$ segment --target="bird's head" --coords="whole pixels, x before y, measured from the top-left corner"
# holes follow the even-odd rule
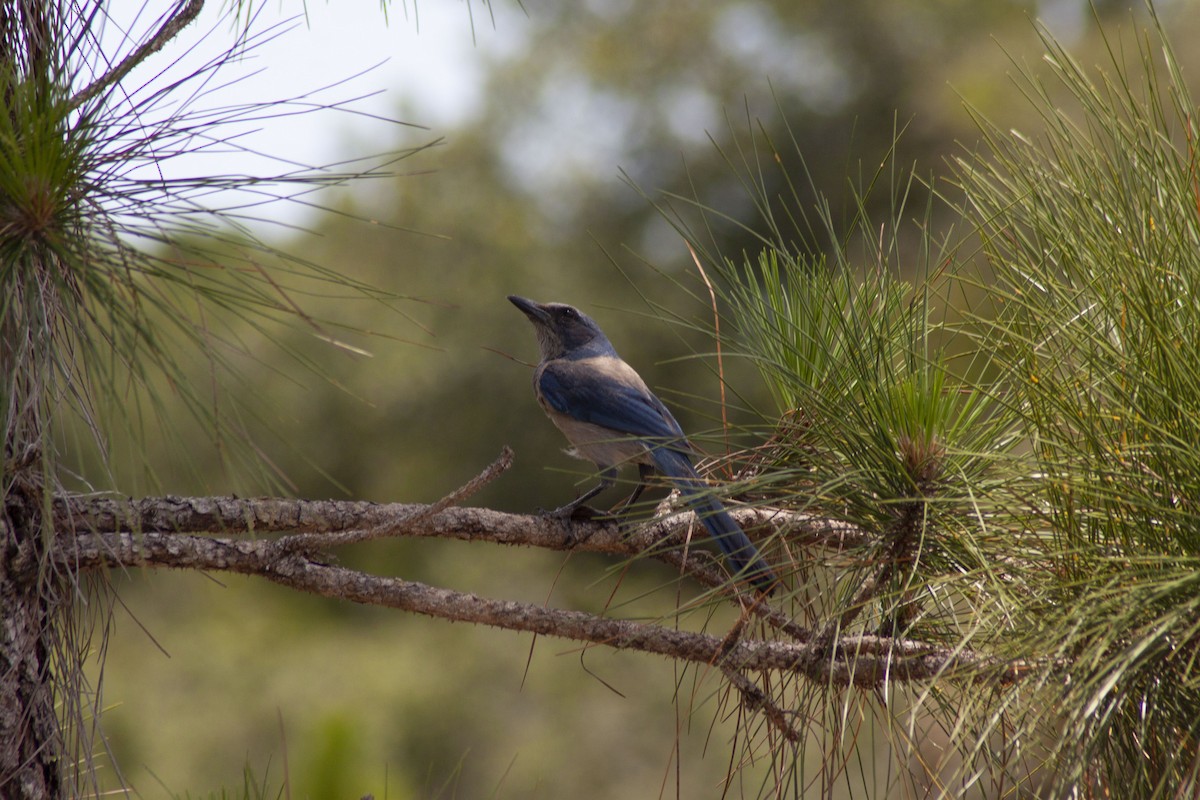
[[[602,352],[610,352],[611,346],[597,324],[588,316],[572,306],[560,303],[541,304],[523,297],[512,295],[507,298],[529,318],[534,327],[543,360],[562,357],[585,348]]]

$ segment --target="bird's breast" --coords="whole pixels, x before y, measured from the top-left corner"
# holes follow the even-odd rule
[[[648,449],[640,442],[624,434],[570,417],[557,411],[542,400],[542,405],[549,417],[572,445],[571,455],[590,461],[602,470],[628,463],[652,463]]]
[[[643,380],[631,366],[620,358],[613,355],[601,355],[570,361],[571,370],[590,375],[591,380],[602,383],[608,383],[625,386],[647,396],[652,394]]]

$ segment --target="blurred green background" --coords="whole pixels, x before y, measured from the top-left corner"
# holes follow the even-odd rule
[[[785,165],[797,186],[815,185],[849,215],[850,178],[874,172],[903,128],[897,162],[937,175],[946,157],[977,139],[963,101],[1012,128],[1033,123],[1005,76],[1009,60],[1041,57],[1029,17],[1039,17],[1088,64],[1096,24],[1083,1],[697,2],[666,4],[596,0],[577,4],[533,2],[474,11],[473,20],[512,44],[478,53],[485,75],[477,105],[453,129],[397,130],[395,143],[370,141],[369,151],[445,140],[399,165],[408,174],[322,198],[344,215],[312,216],[309,231],[267,230],[271,243],[408,299],[389,304],[364,299],[298,295],[310,315],[354,328],[337,334],[370,358],[330,346],[305,330],[235,331],[246,347],[238,398],[263,416],[245,423],[294,495],[429,503],[461,484],[511,444],[516,466],[469,502],[515,512],[556,505],[571,497],[587,468],[561,454],[563,442],[533,400],[528,367],[537,350],[528,324],[503,298],[511,293],[578,304],[594,317],[690,431],[714,431],[718,412],[707,301],[682,240],[634,188],[691,196],[754,229],[757,213],[726,159],[765,135],[788,153],[793,136],[805,161]],[[767,760],[739,762],[738,784],[724,787],[737,728],[717,674],[680,670],[665,659],[579,648],[566,643],[328,602],[234,576],[146,572],[108,575],[116,589],[104,662],[104,729],[125,782],[144,797],[240,792],[248,768],[273,797],[288,775],[291,797],[709,797],[755,795],[766,778]],[[346,565],[488,595],[652,619],[668,617],[677,599],[670,590],[641,596],[670,578],[665,570],[643,563],[626,575],[606,560],[433,541],[393,541],[339,553]],[[150,452],[154,480],[119,469],[121,491],[249,495],[278,489],[230,465],[208,435],[200,430],[183,450],[167,437]],[[725,368],[747,405],[768,417],[777,412],[748,369],[732,360]],[[731,223],[713,233],[726,255],[758,249],[749,232]],[[1104,25],[1134,25],[1137,15],[1120,3],[1097,3],[1094,12]],[[1193,3],[1159,4],[1186,43]],[[351,126],[344,135],[347,155],[365,147]],[[420,107],[401,107],[396,116],[420,124]],[[345,91],[372,91],[370,74]],[[469,39],[471,21],[463,8],[461,36]],[[393,7],[389,25],[410,25]],[[730,619],[706,621],[722,632]]]

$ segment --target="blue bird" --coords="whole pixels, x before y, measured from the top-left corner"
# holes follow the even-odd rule
[[[597,323],[574,307],[558,303],[541,304],[519,296],[508,296],[509,300],[529,318],[535,329],[541,357],[532,381],[541,407],[573,446],[572,455],[593,462],[600,472],[600,484],[550,514],[569,517],[588,500],[614,484],[619,466],[635,462],[639,468],[639,484],[622,508],[627,508],[641,495],[648,477],[656,471],[668,477],[688,500],[699,519],[728,558],[734,572],[752,581],[761,592],[771,594],[778,580],[748,537],[704,484],[691,462],[694,452],[676,420],[630,365],[621,359]]]

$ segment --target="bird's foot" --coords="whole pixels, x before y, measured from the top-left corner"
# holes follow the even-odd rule
[[[541,516],[551,519],[557,519],[564,522],[578,521],[601,520],[605,518],[605,512],[582,504],[570,504],[551,511],[539,509]],[[590,536],[591,531],[583,532],[574,526],[567,527],[566,548],[572,549]]]
[[[606,512],[581,504],[569,504],[553,510],[538,509],[541,516],[563,520],[570,520],[585,521],[605,518]]]

